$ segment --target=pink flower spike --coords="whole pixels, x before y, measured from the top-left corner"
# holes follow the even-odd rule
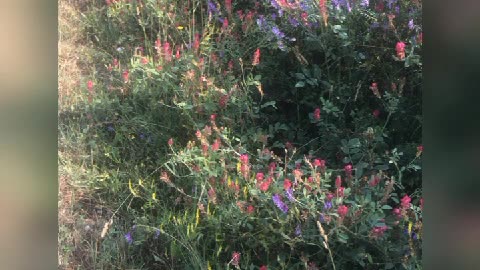
[[[87,87],[90,92],[93,90],[94,83],[92,82],[94,81],[89,80],[87,83]]]
[[[335,182],[335,184],[336,188],[340,188],[342,185],[342,181],[341,176],[337,176]]]
[[[123,80],[124,78],[124,83],[127,83],[129,80],[129,72],[130,71],[126,70],[122,73]]]
[[[340,205],[338,208],[337,213],[341,216],[339,217],[343,218],[347,215],[348,211],[348,207],[344,205]]]
[[[259,64],[260,62],[260,50],[258,47],[254,53],[252,65],[255,66]]]
[[[396,49],[397,53],[404,52],[405,48],[405,43],[403,42],[397,42],[395,49]]]
[[[285,190],[289,190],[292,186],[292,182],[288,179],[285,179],[284,182],[284,188]]]
[[[410,207],[411,198],[407,195],[405,195],[401,200],[401,205],[403,209],[406,209]]]
[[[239,265],[240,258],[241,254],[238,252],[233,252],[231,261],[233,266],[234,266],[238,267]]]
[[[223,26],[222,27],[224,30],[228,28],[229,22],[227,18],[226,17],[223,21]]]
[[[247,154],[243,154],[240,156],[240,160],[242,164],[248,164],[249,160],[249,158]]]
[[[345,166],[344,169],[346,173],[347,174],[351,174],[353,169],[352,165],[350,164],[349,164]]]
[[[228,13],[230,14],[232,11],[232,0],[225,0],[225,6],[227,10]]]
[[[392,213],[398,217],[402,216],[401,215],[401,210],[398,208],[394,208],[392,212],[394,212]]]
[[[316,108],[313,115],[314,115],[314,119],[318,121],[319,119],[320,121],[320,112],[321,114],[320,108]]]
[[[175,57],[176,57],[177,60],[180,59],[181,55],[180,54],[180,50],[181,49],[177,48]]]

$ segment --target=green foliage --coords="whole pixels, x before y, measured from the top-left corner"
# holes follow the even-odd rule
[[[115,1],[110,5],[97,4],[84,16],[92,39],[98,46],[102,62],[93,89],[85,89],[85,104],[76,108],[76,113],[89,117],[81,137],[93,154],[90,168],[106,175],[103,180],[94,182],[93,186],[114,205],[128,197],[132,202],[121,210],[124,220],[136,225],[133,244],[127,246],[130,264],[142,257],[144,268],[161,267],[172,269],[258,269],[262,264],[274,269],[397,269],[419,268],[421,263],[422,212],[418,202],[421,197],[421,128],[421,43],[417,40],[421,31],[421,4],[416,1],[399,1],[390,9],[385,1],[383,13],[374,8],[381,1],[370,1],[368,8],[354,3],[350,13],[346,7],[334,8],[328,0],[328,20],[326,25],[318,1],[303,1],[306,6],[272,6],[271,1],[234,1],[231,14],[223,2],[207,1],[163,1]],[[404,51],[395,49],[400,40],[406,43]],[[415,24],[412,28],[406,25],[411,18]],[[231,255],[240,251],[239,261]],[[397,5],[401,12],[393,17]]]

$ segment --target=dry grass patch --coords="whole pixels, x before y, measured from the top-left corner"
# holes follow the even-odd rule
[[[59,171],[58,216],[59,233],[58,238],[58,268],[67,270],[74,269],[94,269],[95,261],[95,255],[99,241],[99,236],[104,223],[109,217],[107,211],[102,210],[101,204],[94,200],[82,179],[89,178],[89,174],[82,162],[90,156],[85,150],[85,146],[77,145],[62,134],[59,138]],[[58,1],[58,9],[59,13],[58,22],[58,99],[59,115],[78,103],[82,95],[81,90],[82,78],[91,73],[91,64],[88,56],[92,51],[85,38],[81,13],[91,1]],[[59,119],[60,125],[63,119]]]

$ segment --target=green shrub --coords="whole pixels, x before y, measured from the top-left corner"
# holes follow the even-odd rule
[[[99,73],[95,78],[96,85],[86,87],[83,113],[93,118],[85,131],[95,160],[92,168],[108,175],[107,179],[94,184],[116,206],[128,196],[133,198],[123,216],[126,221],[136,225],[135,229],[125,233],[132,262],[141,257],[145,267],[165,267],[173,269],[215,269],[226,268],[257,269],[265,265],[272,269],[401,269],[421,268],[422,203],[421,198],[421,96],[421,1],[233,1],[231,11],[226,1],[145,1],[108,1],[108,5],[97,3],[85,16],[92,39],[98,46]]]

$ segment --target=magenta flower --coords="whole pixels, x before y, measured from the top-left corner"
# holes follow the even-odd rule
[[[393,211],[392,211],[395,216],[400,217],[401,217],[401,210],[398,208],[394,208]]]
[[[335,186],[336,188],[340,188],[342,185],[342,180],[340,174],[338,177],[337,175],[335,182]]]
[[[122,76],[124,80],[124,81],[126,84],[129,80],[129,72],[130,71],[126,70],[122,73]]]
[[[322,168],[326,167],[325,166],[326,161],[321,159],[315,159],[314,162],[314,166]]]
[[[405,43],[403,42],[397,42],[396,46],[395,48],[397,53],[397,57],[402,60],[405,58]]]
[[[242,164],[248,164],[249,160],[249,158],[247,154],[243,154],[240,156],[240,160]]]
[[[402,208],[407,209],[405,208],[409,208],[411,200],[411,198],[407,195],[405,195],[401,200],[401,204]]]
[[[234,266],[238,267],[239,265],[240,258],[241,254],[238,252],[233,252],[231,261]]]
[[[351,175],[353,168],[351,164],[349,164],[345,166],[344,169],[347,175]]]
[[[313,115],[315,120],[318,120],[316,121],[320,120],[320,112],[321,114],[320,108],[316,108]]]
[[[343,218],[347,215],[348,211],[348,207],[344,205],[340,205],[338,208],[337,213],[341,216],[339,217]]]
[[[405,43],[403,42],[397,42],[396,47],[397,54],[399,52],[403,52],[405,48]]]
[[[90,80],[87,82],[87,87],[90,92],[93,90],[94,83]]]

